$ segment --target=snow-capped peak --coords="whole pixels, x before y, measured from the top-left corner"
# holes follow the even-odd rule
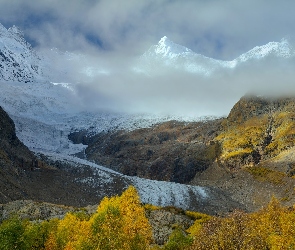
[[[8,33],[9,32],[16,34],[21,37],[24,37],[24,32],[18,27],[14,25],[8,29]]]
[[[39,67],[40,63],[40,59],[32,48],[30,44],[23,38],[23,33],[17,26],[13,26],[7,30],[1,23],[0,26],[0,80],[9,81],[29,82],[34,81],[43,77],[41,68]]]
[[[269,55],[273,55],[277,57],[286,58],[288,58],[294,55],[294,51],[292,47],[286,38],[282,38],[280,42],[270,42],[264,45],[254,47],[254,48],[238,57],[236,60],[243,62],[247,61],[251,59],[261,59]]]
[[[157,45],[152,46],[148,52],[148,54],[152,54],[164,57],[168,57],[172,58],[181,54],[189,53],[193,53],[194,52],[183,46],[177,44],[168,39],[168,38],[169,37],[165,36],[161,38]]]
[[[274,59],[280,58],[285,59],[290,58],[295,56],[295,50],[287,39],[283,38],[280,42],[270,42],[261,46],[257,46],[236,58],[230,61],[225,61],[207,57],[197,53],[183,46],[176,44],[165,36],[160,39],[157,45],[153,45],[150,49],[143,54],[141,64],[136,67],[135,71],[149,75],[157,74],[158,70],[161,74],[161,66],[183,70],[192,73],[194,73],[205,76],[209,76],[218,70],[232,70],[243,65],[246,62],[253,62],[257,63],[261,59],[270,57]]]
[[[0,36],[1,36],[3,32],[7,32],[7,30],[0,22]]]

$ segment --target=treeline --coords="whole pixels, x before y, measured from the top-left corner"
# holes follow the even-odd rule
[[[0,250],[9,250],[14,249],[25,250],[29,249],[64,250],[90,250],[94,249],[113,250],[134,250],[155,249],[175,250],[179,249],[190,250],[195,249],[206,250],[210,249],[227,250],[237,249],[241,250],[262,249],[295,249],[295,209],[282,207],[277,199],[272,199],[268,206],[255,213],[248,214],[241,211],[235,211],[227,217],[214,217],[192,212],[186,212],[187,215],[195,219],[195,224],[186,231],[176,225],[175,230],[171,235],[168,242],[162,247],[153,244],[152,229],[146,216],[145,209],[157,209],[152,206],[144,207],[141,203],[135,187],[129,187],[122,195],[110,198],[104,198],[93,215],[83,212],[69,213],[62,220],[54,219],[46,221],[34,221],[22,220],[15,217],[2,222],[0,226]]]

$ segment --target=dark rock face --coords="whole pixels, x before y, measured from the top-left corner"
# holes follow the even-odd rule
[[[170,181],[181,183],[188,183],[195,175],[199,171],[205,170],[208,166],[214,162],[219,153],[219,144],[210,142],[218,132],[220,128],[221,120],[214,121],[200,122],[186,124],[181,122],[172,121],[161,124],[152,128],[140,129],[130,132],[122,131],[111,133],[102,133],[93,137],[89,138],[78,133],[70,135],[70,139],[77,143],[82,142],[89,145],[86,151],[87,158],[97,163],[108,167],[127,175],[133,176],[137,176],[150,179]]]
[[[36,166],[37,163],[36,158],[23,143],[20,142],[16,135],[15,130],[15,126],[12,120],[0,106],[0,162],[13,165],[20,167],[24,169],[28,169]]]

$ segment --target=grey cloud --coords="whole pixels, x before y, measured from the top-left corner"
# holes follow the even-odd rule
[[[291,93],[294,88],[294,62],[288,62],[288,65],[265,63],[261,66],[249,66],[239,70],[233,74],[223,73],[213,78],[208,79],[181,72],[169,71],[159,77],[148,77],[131,73],[129,69],[133,63],[132,58],[141,54],[165,35],[175,42],[186,46],[198,53],[211,57],[231,60],[255,46],[265,44],[271,41],[279,41],[282,37],[287,35],[294,36],[295,31],[293,27],[295,20],[294,10],[295,4],[293,0],[280,1],[270,0],[259,1],[255,0],[241,1],[231,0],[224,1],[216,0],[176,0],[172,1],[166,0],[102,0],[98,1],[90,0],[45,0],[41,1],[31,0],[0,0],[0,21],[21,26],[30,38],[38,41],[40,48],[47,47],[57,47],[63,50],[70,50],[85,54],[87,63],[110,70],[112,74],[95,76],[90,82],[78,86],[82,95],[90,107],[109,107],[118,111],[138,111],[163,112],[177,114],[204,114],[226,115],[234,103],[243,95],[248,92],[265,93],[270,94],[278,93],[282,94]],[[81,65],[74,63],[71,67],[72,79],[83,81],[79,72]],[[102,47],[92,43],[87,37],[89,34],[101,41]],[[29,22],[32,15],[40,18],[40,24]]]
[[[31,15],[37,15],[41,16],[52,15],[51,25],[37,27],[41,32],[48,33],[48,36],[59,36],[64,32],[73,35],[68,39],[64,39],[67,46],[72,39],[72,47],[80,48],[80,42],[73,39],[76,35],[82,37],[88,34],[92,34],[100,39],[105,48],[122,52],[139,53],[150,44],[154,43],[159,40],[162,36],[166,35],[176,42],[187,46],[199,53],[218,58],[231,59],[256,45],[264,44],[270,41],[281,39],[285,35],[294,34],[293,27],[295,17],[293,13],[295,2],[291,0],[281,1],[257,1],[253,0],[245,1],[238,1],[230,0],[224,1],[214,0],[204,1],[200,0],[196,1],[188,0],[184,1],[152,0],[148,1],[142,0],[130,0],[126,1],[116,0],[102,0],[98,1],[88,0],[83,1],[77,0],[45,0],[41,1],[27,0],[12,1],[8,0],[0,0],[0,14],[2,20],[7,20],[20,24],[25,20],[29,20]],[[55,47],[60,46],[60,42],[50,37],[51,46]],[[33,24],[29,29],[35,29]],[[45,42],[41,40],[41,45]]]
[[[139,112],[146,112],[184,116],[196,116],[213,115],[220,116],[227,115],[234,104],[245,94],[253,94],[269,96],[295,95],[294,81],[295,77],[294,67],[295,63],[294,59],[283,62],[276,61],[272,62],[265,61],[242,66],[234,71],[223,71],[212,77],[202,77],[197,75],[171,69],[166,69],[165,73],[152,77],[147,76],[130,72],[127,67],[123,72],[118,72],[117,65],[113,67],[113,74],[106,76],[100,76],[94,79],[92,83],[84,86],[85,91],[89,90],[108,101],[109,107],[116,111]],[[101,103],[101,99],[89,99],[92,106],[101,107],[106,103]]]

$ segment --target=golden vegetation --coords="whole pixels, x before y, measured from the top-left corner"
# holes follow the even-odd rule
[[[206,214],[200,213],[198,212],[186,211],[185,214],[190,217],[195,221],[193,225],[189,228],[188,227],[187,232],[191,235],[196,235],[201,229],[204,223],[210,220],[212,217]]]
[[[254,151],[258,151],[263,154],[269,157],[275,157],[283,151],[295,146],[295,111],[287,108],[286,111],[279,111],[249,118],[249,119],[240,123],[230,123],[229,125],[227,119],[223,124],[224,131],[214,139],[222,144],[222,152],[221,159],[225,161],[233,159],[238,159],[242,160],[251,155]]]
[[[295,116],[294,110],[293,112],[281,112],[274,114],[273,119],[273,126],[276,128],[274,133],[272,142],[266,147],[267,152],[273,154],[271,155],[276,155],[281,152],[281,151],[289,148],[295,146],[295,124],[294,120]]]
[[[152,232],[151,227],[145,215],[145,208],[140,203],[138,195],[134,187],[130,187],[119,197],[105,198],[100,204],[96,212],[91,216],[84,212],[69,213],[62,219],[53,219],[48,221],[36,222],[14,218],[4,221],[0,225],[0,250],[7,250],[15,249],[24,250],[30,249],[71,250],[77,249],[82,250],[102,249],[107,250],[125,249],[136,250],[155,249],[174,250],[194,250],[221,249],[232,250],[236,249],[245,250],[267,249],[280,250],[295,249],[295,211],[294,207],[287,208],[280,205],[279,201],[273,197],[268,206],[257,212],[248,214],[241,211],[235,211],[225,218],[215,217],[196,212],[186,211],[186,215],[195,220],[194,225],[184,232],[181,227],[176,227],[170,236],[168,242],[163,246],[152,245]],[[149,209],[161,209],[153,206],[144,206]]]
[[[214,249],[218,250],[222,249],[231,250],[237,249],[244,250],[269,249],[278,250],[291,249],[295,249],[295,213],[293,208],[289,209],[282,207],[276,199],[272,199],[268,206],[257,212],[250,215],[240,211],[236,211],[226,218],[216,218],[216,217],[205,223],[201,230],[195,235],[194,242],[189,249],[200,250]]]
[[[278,171],[272,170],[268,168],[260,166],[257,166],[253,167],[248,167],[244,169],[251,174],[254,178],[260,181],[266,181],[270,182],[274,184],[282,184],[283,182],[283,180],[286,176],[286,174]]]
[[[97,211],[91,216],[83,212],[73,213],[68,213],[62,220],[54,219],[49,221],[39,222],[33,222],[25,221],[14,218],[3,222],[0,226],[0,250],[23,249],[65,250],[76,249],[98,249],[111,250],[128,249],[132,250],[148,249],[152,241],[152,232],[151,227],[145,215],[145,211],[143,207],[140,203],[139,197],[134,187],[129,187],[120,197],[104,198],[98,207]]]
[[[250,155],[253,151],[257,149],[258,146],[262,144],[264,139],[268,124],[268,117],[265,115],[261,117],[254,117],[241,124],[235,126],[231,126],[227,128],[227,124],[223,124],[224,126],[224,131],[219,135],[214,139],[222,143],[222,149],[223,149],[221,157],[223,160],[227,160],[231,158],[240,157],[244,157]]]

